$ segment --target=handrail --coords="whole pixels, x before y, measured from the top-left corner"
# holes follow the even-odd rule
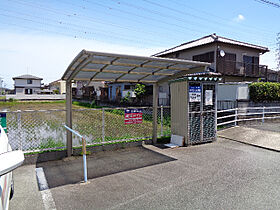
[[[81,134],[69,127],[65,125],[63,125],[66,129],[73,133],[82,139],[82,144],[83,160],[84,176],[84,181],[86,184],[87,180],[87,169],[86,154],[86,143],[85,139]]]

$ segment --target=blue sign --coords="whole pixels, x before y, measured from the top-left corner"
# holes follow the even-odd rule
[[[189,102],[201,102],[201,86],[189,86]]]

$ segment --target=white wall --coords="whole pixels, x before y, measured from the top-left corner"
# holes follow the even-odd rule
[[[32,80],[32,84],[27,84],[27,80],[25,79],[15,79],[14,82],[15,86],[22,86],[30,88],[35,87],[41,87],[41,80]]]
[[[249,86],[248,88],[249,83],[219,83],[218,86],[218,101],[227,100],[233,101],[238,100],[249,100]]]
[[[13,98],[11,99],[22,100],[64,100],[66,96],[64,95],[57,95],[51,94],[53,95],[36,95],[38,94],[28,95],[21,94],[19,95],[6,95],[6,99]]]

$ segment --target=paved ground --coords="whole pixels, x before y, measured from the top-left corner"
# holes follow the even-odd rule
[[[280,209],[280,181],[279,177],[280,167],[280,157],[279,153],[223,139],[212,143],[173,149],[162,149],[152,146],[146,146],[146,148],[133,148],[112,152],[100,153],[89,158],[89,176],[92,177],[89,184],[74,183],[81,174],[82,167],[80,158],[66,161],[56,161],[36,166],[45,168],[47,180],[50,184],[50,191],[55,203],[56,209]],[[16,190],[15,196],[11,203],[10,209],[43,209],[42,199],[35,183],[35,166],[24,166],[14,171]],[[73,177],[68,175],[71,170]]]
[[[219,136],[238,141],[254,145],[274,150],[279,151],[280,151],[280,123],[266,123],[262,124],[250,125],[243,126],[239,126],[226,129],[217,132]]]

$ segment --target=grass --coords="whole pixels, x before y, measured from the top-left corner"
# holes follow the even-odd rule
[[[39,148],[41,149],[50,148],[54,148],[63,147],[67,146],[61,141],[58,141],[51,137],[48,137],[47,139],[42,142],[44,143],[41,143]]]
[[[60,141],[56,141],[56,139],[65,139],[66,130],[61,126],[65,123],[66,113],[63,111],[52,111],[50,112],[22,112],[20,115],[20,120],[21,124],[18,123],[19,121],[17,113],[8,113],[7,120],[9,134],[9,138],[15,139],[15,145],[19,145],[18,138],[18,134],[21,134],[23,140],[23,144],[31,146],[23,150],[51,148],[52,147],[62,147],[65,145]],[[109,109],[105,111],[105,141],[112,141],[121,139],[144,138],[142,137],[152,136],[152,132],[153,128],[152,123],[152,114],[143,114],[143,122],[140,124],[124,125],[124,109]],[[84,136],[89,144],[101,142],[102,140],[102,109],[92,110],[85,109],[78,111],[73,111],[73,129],[77,131]],[[61,109],[65,109],[65,101],[40,101],[25,102],[14,101],[10,102],[0,103],[0,110],[6,108],[12,111],[19,110],[38,110]],[[166,136],[170,135],[170,118],[164,118],[163,134]],[[73,109],[80,109],[83,104],[73,103]],[[73,135],[73,144],[78,145],[80,139]],[[158,124],[158,134],[160,134],[160,124]],[[20,132],[18,129],[20,125],[21,127]]]

